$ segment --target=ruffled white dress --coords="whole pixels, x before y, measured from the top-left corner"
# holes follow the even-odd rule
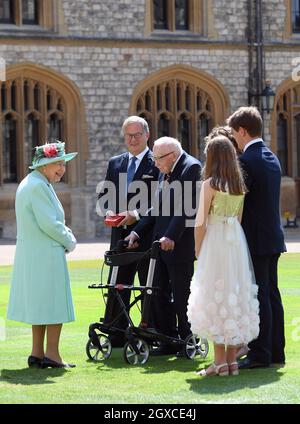
[[[244,195],[232,195],[222,192],[216,192],[208,217],[207,230],[201,246],[197,267],[191,286],[191,292],[188,304],[188,318],[191,324],[192,331],[200,337],[206,338],[217,344],[236,346],[246,344],[257,337],[259,332],[259,304],[257,298],[257,292],[258,288],[255,282],[251,259],[243,230],[238,220],[238,216],[243,204]]]

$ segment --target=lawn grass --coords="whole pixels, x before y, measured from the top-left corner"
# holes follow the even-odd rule
[[[100,272],[99,261],[75,261],[69,263],[73,297],[76,310],[76,321],[63,327],[61,351],[65,360],[76,363],[77,367],[71,370],[51,369],[42,370],[28,369],[26,362],[31,346],[31,328],[27,325],[6,321],[6,340],[0,340],[0,403],[102,403],[106,404],[123,403],[169,404],[242,403],[299,403],[300,399],[300,275],[299,270],[300,254],[286,254],[281,257],[279,265],[280,284],[285,310],[287,363],[285,367],[242,371],[238,377],[228,377],[198,378],[194,371],[210,363],[212,359],[212,348],[205,360],[201,359],[189,360],[171,356],[151,357],[144,366],[130,366],[123,360],[123,350],[114,348],[110,358],[104,362],[96,363],[88,360],[85,353],[89,323],[98,321],[105,311],[100,291],[86,288],[89,283],[100,281]],[[9,284],[12,268],[4,265],[0,270],[0,319],[4,320],[9,292]],[[139,311],[135,310],[135,320],[139,319]]]

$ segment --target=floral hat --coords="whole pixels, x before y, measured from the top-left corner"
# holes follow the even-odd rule
[[[35,169],[41,166],[45,165],[59,161],[70,161],[79,153],[75,152],[66,154],[65,151],[65,142],[55,141],[57,142],[43,144],[45,145],[35,147],[35,154],[32,161],[32,165],[28,167],[31,169]]]

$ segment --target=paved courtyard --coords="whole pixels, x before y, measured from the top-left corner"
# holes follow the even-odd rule
[[[77,260],[98,259],[102,259],[105,251],[109,249],[109,241],[101,241],[98,239],[93,239],[79,242],[75,250],[67,255],[67,260],[70,261]],[[0,239],[0,265],[9,265],[13,263],[15,248],[15,240],[10,240]],[[287,251],[291,253],[300,253],[300,228],[290,228],[285,230],[285,238],[287,247]]]

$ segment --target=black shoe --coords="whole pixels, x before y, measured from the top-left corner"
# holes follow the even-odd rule
[[[51,358],[44,357],[42,361],[41,362],[41,368],[73,368],[77,366],[73,364],[62,363],[59,363],[50,359]]]
[[[248,369],[263,368],[267,368],[271,365],[269,364],[263,363],[252,360],[250,358],[246,357],[247,358],[238,361],[238,368],[241,369]]]
[[[42,359],[39,358],[31,355],[28,358],[28,366],[31,367],[35,367],[40,368]]]

